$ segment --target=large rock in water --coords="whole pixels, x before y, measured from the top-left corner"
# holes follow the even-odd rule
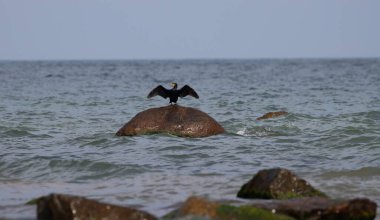
[[[325,194],[314,188],[307,182],[305,180],[298,177],[290,171],[286,169],[278,168],[273,169],[261,170],[248,182],[242,186],[237,196],[241,198],[249,198],[272,199],[286,199],[306,197],[327,197]]]
[[[219,134],[225,132],[224,128],[211,117],[207,114],[199,110],[193,108],[176,105],[170,105],[168,106],[148,109],[139,113],[121,128],[116,134],[118,136],[131,136],[143,134],[162,133],[166,133],[183,137],[204,137]]]
[[[147,212],[141,211],[131,208],[108,204],[99,202],[81,197],[68,195],[56,194],[51,194],[51,195],[39,198],[37,201],[37,220],[71,220],[75,219],[82,220],[88,219],[99,220],[105,219],[120,220],[124,219],[135,220],[153,220],[158,219]]]

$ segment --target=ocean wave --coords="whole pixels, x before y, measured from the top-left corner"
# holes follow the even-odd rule
[[[380,167],[362,167],[362,168],[351,170],[330,171],[324,173],[319,176],[319,177],[324,178],[338,178],[345,177],[364,178],[370,178],[375,177],[379,178],[380,176]]]
[[[22,137],[35,138],[40,138],[42,139],[49,138],[53,137],[47,134],[36,134],[32,133],[31,129],[17,128],[11,128],[7,129],[3,129],[6,130],[0,133],[0,137],[7,138],[5,137],[14,138]],[[37,132],[39,131],[34,131]]]
[[[294,123],[290,122],[285,122],[285,123],[278,125],[259,126],[245,127],[241,129],[237,129],[236,134],[242,136],[246,136],[250,137],[251,136],[256,137],[277,136],[292,136],[297,134],[301,131],[300,130]]]
[[[16,161],[7,161],[0,163],[0,178],[5,176],[10,177],[31,179],[48,181],[49,180],[63,179],[68,182],[82,181],[84,180],[113,178],[124,177],[150,171],[154,168],[147,164],[120,163],[104,161],[84,159],[65,159],[58,156],[35,156],[33,157]]]
[[[260,128],[260,130],[256,130],[245,128],[241,129],[243,130],[238,130],[236,133],[237,135],[249,137],[258,137],[269,136],[271,132],[272,132],[270,128]]]
[[[15,129],[10,129],[2,133],[4,136],[13,137],[19,137],[28,136],[32,136],[32,133],[29,132],[25,130]]]

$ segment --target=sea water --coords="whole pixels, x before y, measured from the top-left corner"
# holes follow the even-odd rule
[[[204,195],[214,199],[234,199],[238,190],[259,170],[277,167],[287,168],[333,198],[369,197],[380,205],[380,59],[291,59],[283,60],[260,59],[256,60],[158,60],[114,61],[0,61],[0,217],[15,219],[35,219],[35,206],[23,205],[29,200],[52,193],[64,193],[83,196],[105,202],[135,207],[160,216],[171,210],[172,205],[185,200],[189,195]],[[171,82],[177,82],[180,87],[187,84],[196,90],[201,98],[186,97],[178,100],[179,105],[197,108],[207,113],[227,129],[225,134],[204,138],[184,138],[163,134],[122,137],[115,136],[116,131],[139,112],[149,108],[169,105],[168,101],[160,97],[146,98],[150,90],[160,84],[168,88]],[[257,122],[256,118],[270,111],[288,111],[289,115]]]

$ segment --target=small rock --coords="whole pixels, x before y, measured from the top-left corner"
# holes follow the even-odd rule
[[[92,200],[81,197],[73,196],[69,195],[51,194],[51,195],[39,198],[37,202],[37,216],[38,220],[74,220],[72,219],[83,220],[90,219],[97,220],[106,219],[119,220],[123,219],[136,220],[155,220],[156,218],[148,213],[131,208],[113,205],[102,203]]]
[[[259,117],[255,120],[260,120],[272,118],[281,116],[286,115],[289,113],[285,111],[278,111],[276,112],[269,112],[260,117]]]
[[[191,196],[182,204],[180,208],[171,213],[164,218],[167,219],[175,219],[180,217],[189,216],[200,216],[207,217],[212,219],[216,217],[216,213],[218,204],[216,203],[200,197],[195,196]]]
[[[161,133],[165,133],[183,137],[204,137],[224,133],[225,131],[223,127],[207,114],[199,110],[193,108],[176,105],[171,105],[163,107],[157,108],[152,108],[139,113],[121,128],[116,134],[118,136],[131,136],[144,134]]]
[[[284,169],[278,168],[273,169],[262,170],[257,173],[250,181],[243,185],[237,195],[237,197],[244,198],[276,199],[284,199],[306,197],[327,197],[325,194],[313,188],[309,183],[293,174],[291,171]]]

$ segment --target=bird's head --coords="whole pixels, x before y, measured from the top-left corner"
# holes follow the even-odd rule
[[[172,89],[177,89],[177,83],[173,82],[171,83]]]

